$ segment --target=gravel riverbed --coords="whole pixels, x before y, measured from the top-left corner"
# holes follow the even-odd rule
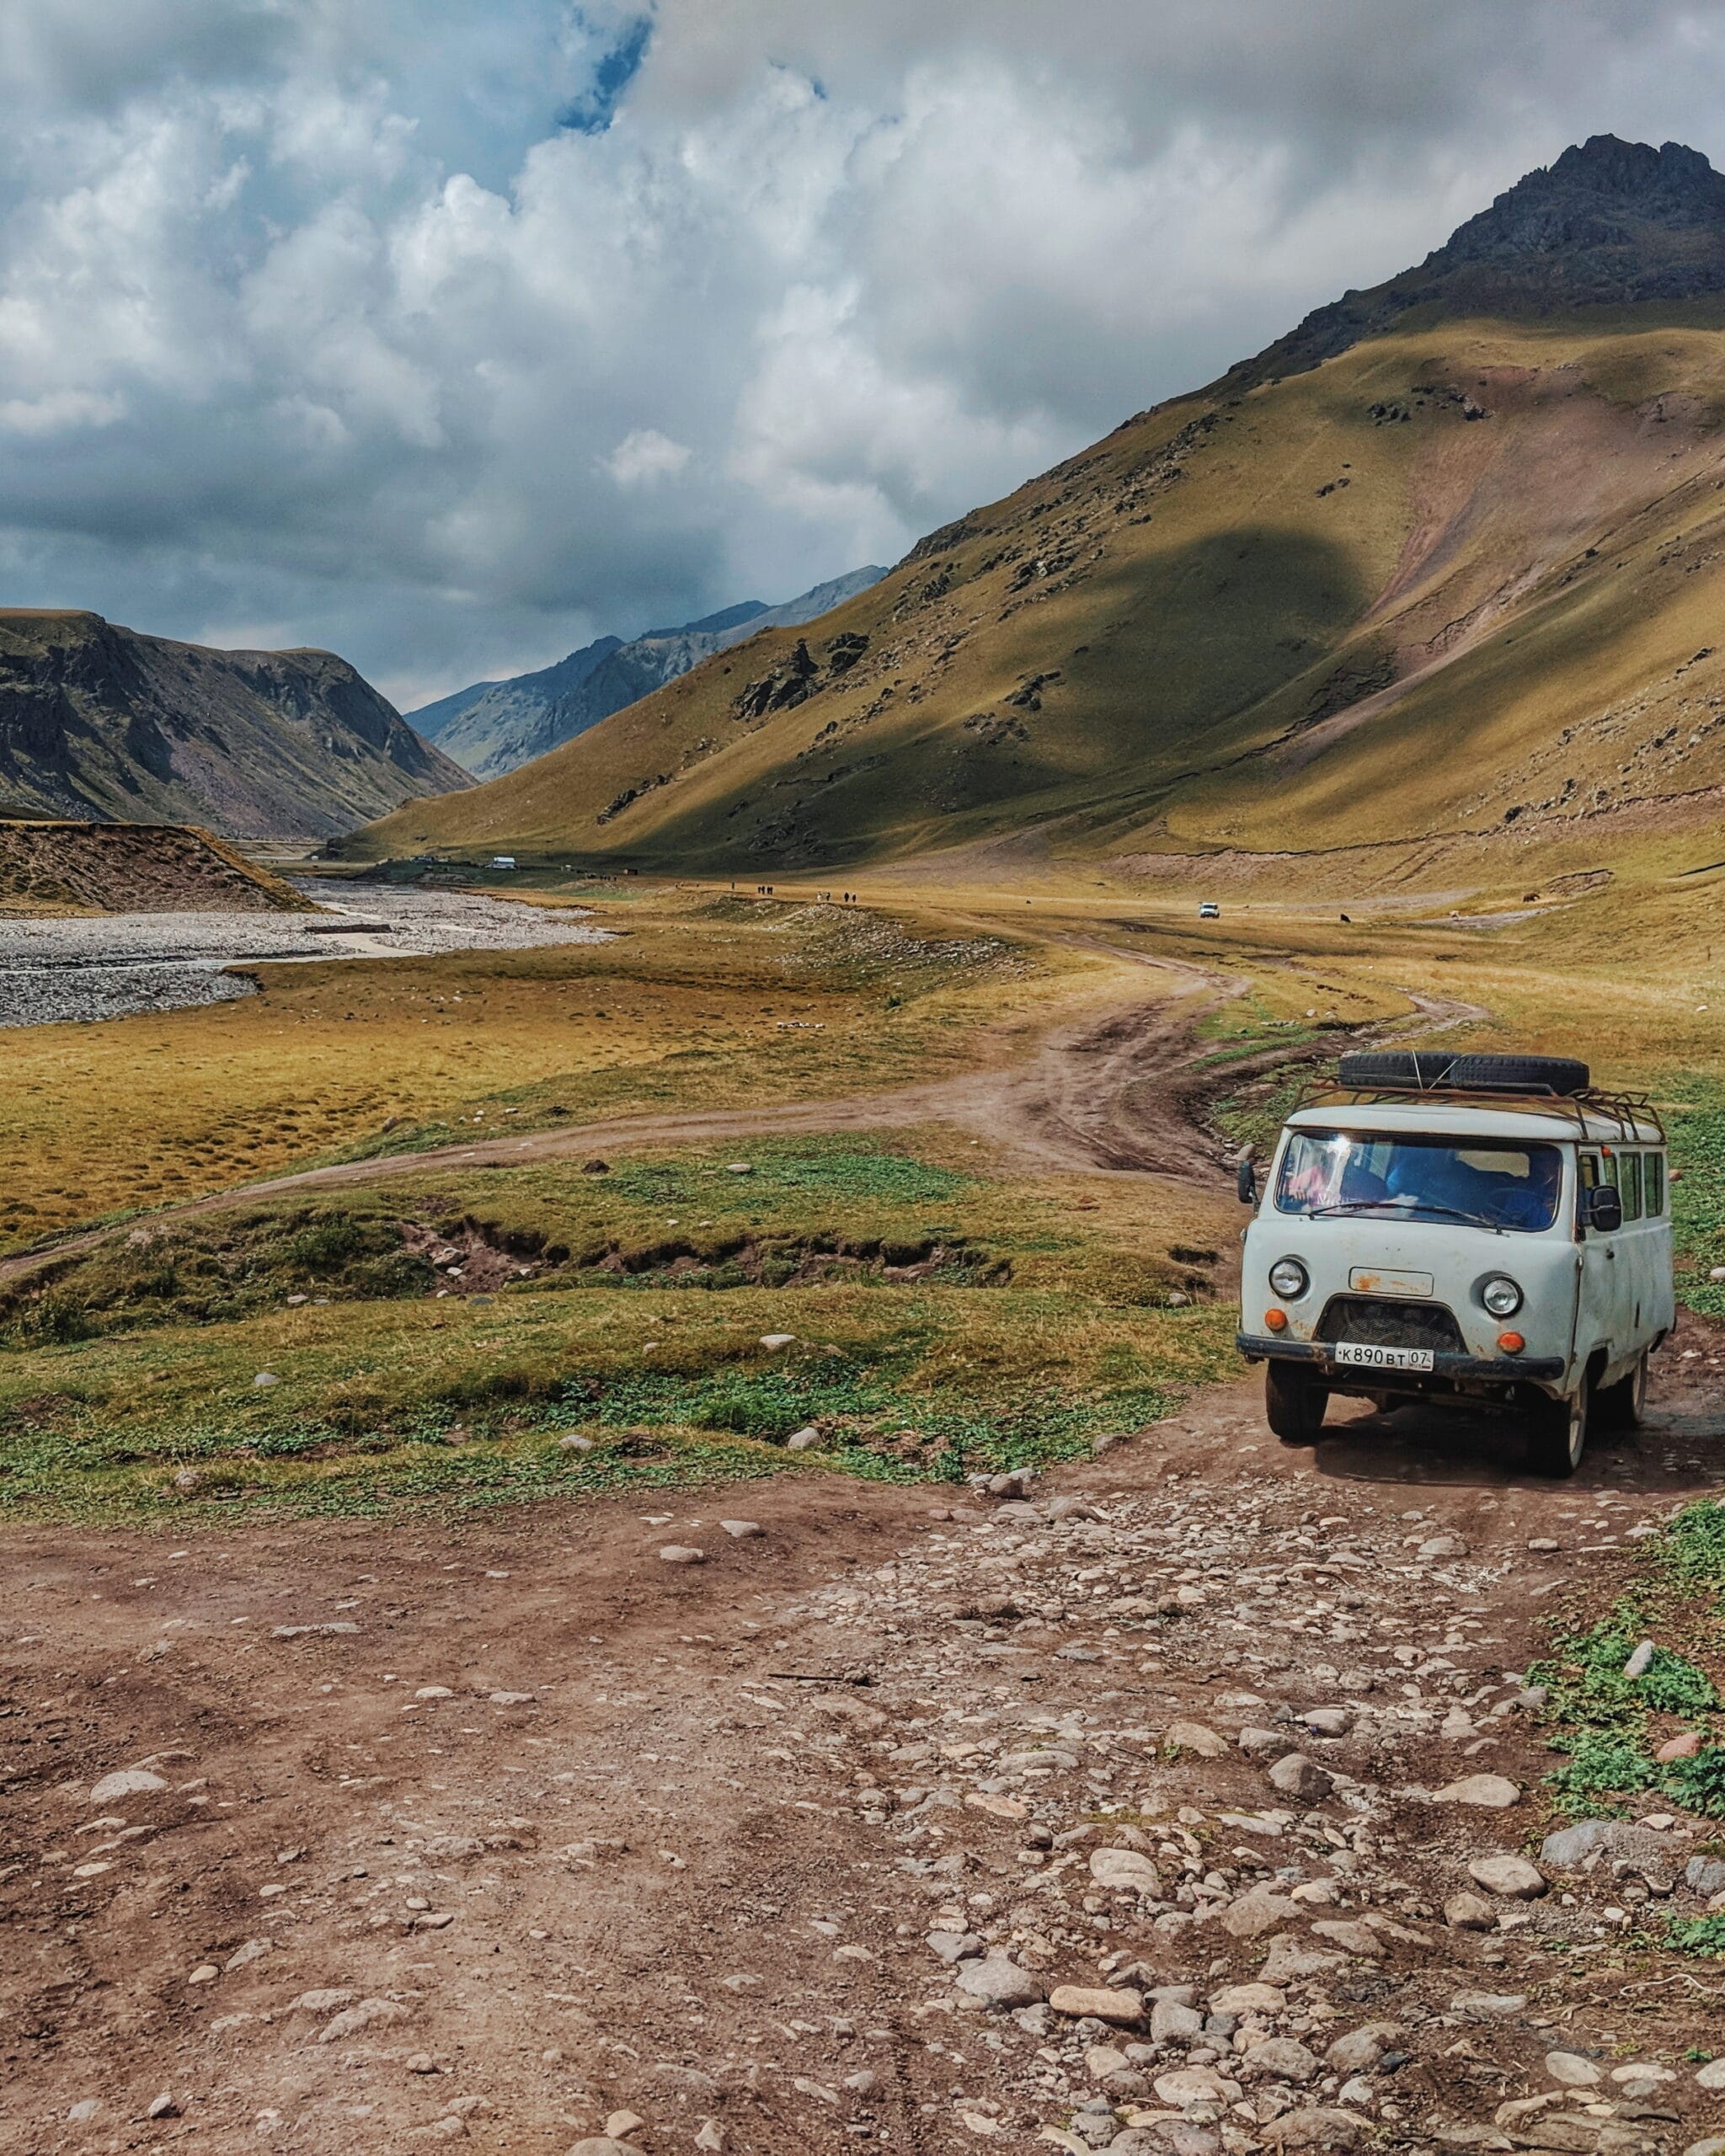
[[[574,911],[528,907],[475,894],[348,883],[307,877],[295,880],[296,889],[328,910],[321,915],[234,913],[146,913],[97,917],[0,919],[0,1027],[96,1020],[237,999],[256,992],[256,983],[242,969],[248,963],[334,961],[345,958],[414,956],[467,949],[510,949],[602,941],[606,935]]]

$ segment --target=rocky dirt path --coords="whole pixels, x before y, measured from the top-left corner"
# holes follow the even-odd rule
[[[1524,1681],[1543,1615],[1580,1579],[1599,1598],[1658,1519],[1719,1479],[1718,1342],[1693,1331],[1660,1358],[1657,1413],[1638,1438],[1610,1442],[1561,1491],[1524,1479],[1509,1437],[1486,1424],[1356,1412],[1310,1455],[1277,1446],[1242,1381],[1008,1502],[799,1474],[757,1486],[414,1523],[203,1530],[190,1540],[67,1529],[11,1537],[3,1585],[0,2148],[381,2151],[455,2140],[509,2152],[802,2156],[863,2146],[1220,2156],[1308,2147],[1535,2150],[1578,2156],[1725,2149],[1725,2074],[1696,2064],[1720,2040],[1725,1972],[1624,1947],[1646,1904],[1699,1914],[1719,1870],[1688,1822],[1621,1826],[1592,1850],[1542,1856],[1541,1753]]]

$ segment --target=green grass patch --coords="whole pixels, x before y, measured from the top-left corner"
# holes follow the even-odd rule
[[[1709,1958],[1725,1958],[1725,1914],[1716,1913],[1696,1919],[1668,1918],[1666,1929],[1667,1942],[1681,1952]]]
[[[1568,1756],[1546,1779],[1556,1808],[1571,1817],[1611,1813],[1630,1798],[1653,1790],[1690,1812],[1725,1818],[1725,1704],[1706,1665],[1725,1653],[1725,1507],[1707,1499],[1686,1508],[1642,1546],[1638,1581],[1592,1625],[1556,1630],[1551,1655],[1532,1666],[1528,1681],[1545,1687],[1551,1748]],[[1660,1721],[1699,1732],[1702,1749],[1690,1758],[1661,1763],[1653,1756],[1667,1728]],[[1658,1638],[1647,1670],[1632,1678],[1624,1670],[1640,1641]]]

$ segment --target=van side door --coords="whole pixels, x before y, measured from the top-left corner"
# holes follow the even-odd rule
[[[1579,1273],[1573,1361],[1578,1368],[1584,1366],[1597,1348],[1605,1350],[1605,1368],[1601,1382],[1610,1382],[1621,1374],[1632,1347],[1632,1316],[1636,1299],[1632,1247],[1626,1229],[1607,1232],[1586,1225],[1588,1193],[1607,1183],[1621,1188],[1617,1156],[1601,1147],[1582,1148],[1578,1155],[1577,1230]]]

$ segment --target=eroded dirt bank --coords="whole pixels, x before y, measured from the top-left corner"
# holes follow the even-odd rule
[[[1721,1983],[1706,1963],[1626,1955],[1620,1940],[1646,1902],[1694,1914],[1706,1899],[1681,1881],[1696,1844],[1653,1829],[1589,1871],[1541,1862],[1547,1891],[1525,1901],[1482,1885],[1469,1865],[1541,1847],[1544,1754],[1522,1695],[1541,1619],[1585,1572],[1599,1596],[1646,1527],[1719,1477],[1718,1346],[1696,1331],[1661,1357],[1658,1414],[1639,1438],[1607,1443],[1566,1489],[1527,1481],[1508,1436],[1484,1424],[1356,1417],[1308,1456],[1275,1445],[1244,1382],[1035,1488],[1028,1507],[808,1477],[666,1499],[495,1513],[456,1529],[409,1523],[159,1537],[64,1529],[13,1538],[0,1606],[8,1668],[0,1979],[6,2009],[0,2146],[28,2152],[155,2146],[371,2152],[446,2139],[512,2151],[563,2151],[606,2128],[653,2155],[1053,2145],[1199,2156],[1308,2145],[1676,2151],[1725,2127],[1725,2095],[1701,2086],[1693,2056],[1718,2046]],[[1463,1890],[1480,1901],[1473,1929],[1441,1913]]]

